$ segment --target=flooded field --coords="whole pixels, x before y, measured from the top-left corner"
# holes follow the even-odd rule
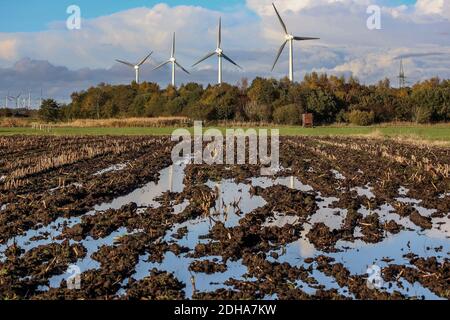
[[[342,138],[282,138],[280,148],[281,168],[274,177],[260,176],[259,166],[213,166],[189,164],[189,158],[177,163],[170,161],[173,145],[168,138],[133,137],[114,138],[10,137],[0,139],[0,298],[5,299],[449,299],[450,295],[450,152],[449,148],[414,146],[391,141]],[[68,288],[71,267],[79,278],[80,288]]]

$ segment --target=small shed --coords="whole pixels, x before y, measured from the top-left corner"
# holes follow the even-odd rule
[[[302,121],[303,127],[311,127],[311,129],[314,125],[314,118],[312,113],[307,113],[302,115]]]

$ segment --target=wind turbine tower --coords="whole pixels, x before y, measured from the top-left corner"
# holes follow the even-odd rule
[[[321,38],[301,37],[295,36],[289,33],[287,28],[278,11],[275,5],[272,4],[276,14],[283,29],[285,33],[285,41],[281,46],[279,50],[275,61],[273,65],[272,70],[273,71],[286,45],[289,44],[289,78],[292,83],[294,80],[294,61],[293,63],[294,55],[293,49],[294,41],[298,41],[317,40]]]
[[[5,97],[5,107],[7,110],[8,106],[8,102],[10,98],[9,93],[9,91],[8,91],[6,96]]]
[[[175,51],[176,53],[176,36],[174,32],[173,36],[171,52],[171,55],[170,59],[162,63],[153,69],[154,70],[160,69],[162,67],[170,63],[171,63],[172,67],[171,73],[172,75],[172,86],[175,87],[176,85],[176,67],[178,67],[185,72],[185,73],[190,74],[182,65],[177,62],[176,56]]]
[[[215,51],[208,54],[192,66],[193,67],[197,65],[215,55],[217,55],[218,59],[218,84],[222,84],[222,58],[241,69],[243,68],[236,63],[229,57],[225,54],[222,48],[222,34],[221,17],[219,20],[218,32],[217,41],[217,47]]]
[[[135,69],[135,80],[137,84],[139,84],[140,78],[140,68],[147,60],[153,53],[152,51],[150,54],[145,57],[142,61],[136,64],[133,64],[129,62],[121,60],[116,59],[116,61],[120,63],[128,66]]]

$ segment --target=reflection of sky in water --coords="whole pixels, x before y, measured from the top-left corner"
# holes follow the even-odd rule
[[[126,168],[127,164],[128,163],[119,163],[121,164],[116,164],[104,169],[100,170],[93,174],[93,176],[97,176],[105,174],[109,172],[118,171],[120,171]]]
[[[369,199],[375,198],[375,196],[373,192],[372,193],[372,188],[368,185],[367,185],[363,187],[359,187],[359,186],[352,189],[350,190],[354,191],[352,190],[356,191],[359,196],[365,196]]]
[[[364,217],[375,212],[380,216],[380,224],[392,220],[412,230],[405,230],[396,235],[388,234],[386,239],[376,244],[370,244],[357,240],[353,242],[339,241],[336,247],[343,250],[342,252],[326,254],[344,265],[353,274],[365,274],[368,267],[374,264],[384,267],[388,264],[380,260],[384,258],[392,259],[394,264],[409,264],[403,255],[411,252],[425,258],[435,256],[441,261],[448,256],[450,250],[448,217],[433,219],[433,229],[422,231],[408,219],[398,216],[391,205],[386,204],[375,210],[362,207],[359,211]],[[220,192],[210,217],[201,217],[175,226],[167,232],[163,240],[171,243],[175,242],[193,250],[198,243],[205,243],[211,240],[199,239],[208,233],[216,221],[221,221],[228,227],[236,226],[242,217],[267,204],[261,196],[251,196],[250,185],[266,188],[276,185],[281,185],[306,192],[313,191],[312,187],[304,184],[296,178],[292,177],[271,178],[267,177],[250,178],[244,183],[236,183],[232,180],[225,180],[218,182],[209,181],[205,184],[212,189]],[[199,259],[188,258],[186,254],[176,256],[171,252],[167,252],[162,263],[148,263],[148,254],[142,255],[139,259],[133,278],[140,280],[149,275],[149,271],[153,268],[170,272],[186,285],[186,296],[191,298],[193,291],[191,279],[195,278],[196,289],[201,292],[210,291],[225,287],[223,283],[230,278],[248,280],[243,278],[247,270],[241,261],[227,262],[227,272],[209,275],[198,273],[192,273],[188,270],[190,263],[195,260],[216,259],[218,263],[222,263],[222,257],[206,257]],[[287,262],[294,266],[303,266],[305,258],[314,257],[324,253],[316,250],[306,237],[313,223],[323,222],[331,229],[339,229],[347,212],[347,209],[330,208],[331,204],[339,199],[331,197],[322,197],[319,192],[317,196],[319,209],[305,224],[300,239],[276,251],[280,256],[276,260],[268,256],[269,261]],[[155,199],[167,191],[182,192],[184,188],[183,182],[185,164],[181,163],[161,170],[158,183],[151,182],[126,195],[96,206],[93,211],[86,214],[93,214],[110,209],[117,209],[134,201],[140,208],[161,206]],[[54,242],[53,238],[60,234],[63,224],[70,226],[80,223],[81,217],[69,218],[60,218],[46,227],[28,231],[24,236],[16,237],[15,241],[23,248],[27,250]],[[79,260],[76,264],[83,271],[99,268],[99,264],[90,257],[101,245],[113,245],[115,238],[127,235],[126,228],[120,228],[104,239],[94,240],[89,237],[80,242],[88,251],[86,258]],[[395,284],[388,291],[397,290],[409,296],[424,296],[429,299],[438,298],[418,283],[410,284],[402,280],[404,288],[400,288]],[[339,293],[351,297],[346,288],[340,288],[334,279],[314,269],[312,276],[326,289],[337,289]],[[420,201],[406,197],[408,189],[400,189],[398,201],[411,204],[423,215],[430,216],[435,210],[426,209],[420,206]],[[275,212],[273,218],[267,220],[264,225],[280,226],[296,223],[298,218]],[[373,194],[370,185],[354,188],[358,194],[372,198]],[[188,233],[183,239],[176,240],[170,236],[182,227],[187,227]],[[50,278],[50,287],[56,287],[69,275],[63,274]],[[313,294],[316,288],[299,280],[295,284],[307,293]],[[187,200],[173,207],[175,213],[181,212],[190,204]],[[51,235],[39,241],[31,241],[32,237],[40,235],[47,232]],[[339,179],[346,179],[336,171],[332,173]],[[433,249],[440,246],[444,247],[441,252],[436,253]],[[0,253],[6,249],[6,245],[0,245]],[[274,300],[276,295],[265,297]],[[354,235],[360,235],[358,227]],[[9,239],[8,245],[12,245],[13,239]],[[127,278],[121,285],[126,286]],[[105,168],[113,170],[121,168]],[[119,293],[124,294],[123,288]]]
[[[87,250],[85,258],[78,260],[75,264],[79,267],[81,272],[94,269],[99,269],[100,265],[97,261],[92,259],[91,256],[94,252],[98,251],[101,246],[105,245],[109,245],[113,243],[115,239],[129,234],[126,228],[122,227],[108,236],[104,238],[96,240],[88,236],[84,241],[78,242],[83,245]],[[49,279],[50,287],[54,288],[58,288],[62,280],[67,278],[70,275],[66,274],[57,275]],[[73,240],[71,243],[75,243]]]
[[[333,169],[331,170],[330,170],[333,174],[335,178],[335,179],[340,180],[344,180],[346,179],[344,175],[339,172],[339,171]]]
[[[223,261],[221,257],[209,257],[198,259],[188,258],[186,255],[176,256],[171,252],[167,252],[162,263],[154,263],[148,262],[148,255],[141,256],[138,264],[136,268],[136,272],[133,276],[133,279],[140,280],[149,275],[149,271],[154,268],[166,271],[174,274],[175,277],[186,285],[185,292],[187,298],[191,298],[193,293],[193,284],[192,280],[193,278],[197,291],[202,292],[213,291],[222,288],[228,288],[223,283],[232,278],[237,279],[243,279],[243,275],[247,272],[247,268],[243,266],[241,260],[235,262],[229,261],[227,263],[227,271],[223,273],[218,272],[210,275],[203,273],[195,273],[189,271],[189,264],[195,260],[209,260],[211,261],[216,258],[219,264]]]
[[[158,207],[159,203],[153,200],[167,191],[180,192],[184,189],[183,181],[184,177],[184,170],[185,166],[171,166],[160,171],[160,179],[157,183],[151,182],[141,188],[139,188],[125,196],[115,198],[112,202],[99,205],[94,208],[95,210],[100,211],[111,209],[119,209],[123,206],[132,202],[136,203],[138,207],[145,206]]]

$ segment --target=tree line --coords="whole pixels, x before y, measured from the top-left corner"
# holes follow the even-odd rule
[[[73,93],[69,105],[58,105],[54,100],[45,100],[39,112],[42,119],[48,121],[68,121],[76,119],[99,119],[129,117],[185,116],[195,120],[217,121],[232,120],[236,121],[269,122],[293,125],[301,124],[301,114],[312,113],[317,124],[350,123],[358,125],[368,125],[385,122],[404,121],[423,123],[450,121],[450,81],[433,78],[417,83],[411,87],[403,88],[393,88],[387,78],[374,85],[363,85],[354,77],[347,78],[310,73],[300,83],[292,83],[287,79],[276,80],[257,77],[250,84],[247,79],[243,79],[236,85],[227,84],[202,86],[196,83],[188,83],[178,88],[173,87],[161,88],[158,84],[146,82],[139,84],[134,82],[130,85],[115,85],[101,84],[83,91]]]

